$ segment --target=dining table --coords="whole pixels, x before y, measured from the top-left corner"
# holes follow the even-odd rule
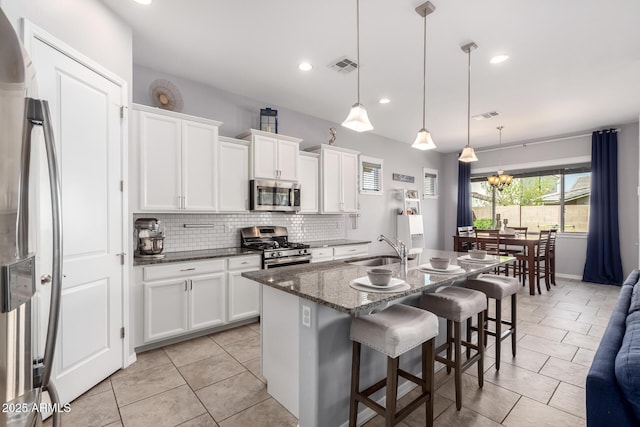
[[[514,234],[500,234],[499,245],[512,246],[517,246],[522,247],[525,252],[527,265],[530,295],[535,295],[535,291],[536,269],[534,268],[536,249],[539,243],[539,239],[537,235],[529,236]],[[453,235],[454,245],[454,250],[461,251],[464,243],[495,243],[495,238],[471,235]]]

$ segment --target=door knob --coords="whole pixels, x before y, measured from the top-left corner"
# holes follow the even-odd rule
[[[52,280],[52,278],[50,274],[45,274],[41,276],[40,281],[42,285],[44,285],[50,283]]]

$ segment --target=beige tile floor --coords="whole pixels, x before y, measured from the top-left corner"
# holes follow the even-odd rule
[[[481,391],[477,386],[476,373],[472,367],[463,376],[463,409],[455,411],[453,379],[442,370],[436,375],[435,426],[585,426],[585,377],[619,292],[619,288],[559,279],[557,286],[541,295],[529,296],[524,288],[518,297],[519,329],[517,358],[512,358],[507,344],[502,354],[501,371],[495,372],[492,342],[487,349],[485,383]],[[71,403],[71,412],[63,415],[63,425],[68,426],[219,426],[223,427],[296,426],[298,420],[267,394],[264,380],[259,373],[259,324],[256,323],[139,354],[137,362],[128,368],[117,372]],[[423,410],[412,413],[402,426],[424,426]],[[385,425],[380,416],[366,423],[368,427]],[[415,390],[401,400],[400,406],[413,397]],[[508,316],[510,304],[505,304],[504,313]]]

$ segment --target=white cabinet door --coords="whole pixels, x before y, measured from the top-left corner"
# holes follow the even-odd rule
[[[297,166],[299,150],[299,143],[283,140],[278,140],[277,158],[278,160],[278,178],[284,180],[298,181],[298,170]]]
[[[219,186],[219,204],[218,208],[219,212],[243,212],[248,211],[248,194],[249,188],[248,173],[249,151],[249,146],[222,141],[219,141],[219,148],[218,171],[220,179]]]
[[[254,271],[255,268],[229,272],[228,277],[229,303],[229,321],[239,320],[260,315],[260,284],[241,276],[241,273],[245,271]]]
[[[358,160],[357,155],[346,153],[341,153],[341,161],[342,199],[341,212],[358,212]]]
[[[311,259],[311,263],[329,261],[333,260],[334,248],[332,247],[327,247],[323,248],[317,248],[311,249],[312,258]]]
[[[144,283],[144,341],[147,342],[169,337],[187,332],[188,328],[187,314],[188,312],[187,302],[188,290],[188,281],[185,279],[150,283]]]
[[[189,330],[211,327],[225,323],[226,319],[226,295],[225,290],[226,286],[225,273],[218,273],[204,276],[198,276],[190,279],[189,306],[189,319],[188,326]]]
[[[217,155],[216,148],[218,133],[218,127],[196,122],[182,121],[182,185],[183,209],[194,211],[215,211],[217,207],[216,189],[217,185],[217,171],[215,167]]]
[[[301,204],[300,213],[318,213],[318,208],[319,166],[319,161],[317,157],[304,156],[300,156],[298,160],[299,171],[298,172],[299,183],[301,184]]]
[[[261,178],[274,179],[278,178],[277,173],[278,167],[277,148],[278,142],[277,138],[268,137],[260,135],[253,135],[253,173],[256,178]]]
[[[341,213],[341,152],[330,150],[323,150],[322,155],[322,199],[323,197],[322,209],[323,213]]]
[[[140,145],[140,210],[179,210],[181,206],[181,120],[148,112],[137,111],[138,123],[138,134]]]

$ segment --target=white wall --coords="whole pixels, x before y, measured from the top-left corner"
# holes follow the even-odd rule
[[[0,5],[19,35],[21,35],[20,18],[25,18],[117,75],[129,83],[129,88],[132,80],[132,30],[100,0],[2,0]]]
[[[374,240],[380,234],[395,236],[395,209],[401,205],[393,199],[391,189],[402,187],[419,189],[422,193],[422,167],[441,170],[441,154],[434,152],[423,152],[410,148],[409,144],[391,140],[371,133],[358,134],[333,123],[261,101],[240,96],[206,85],[156,71],[142,66],[134,65],[133,101],[138,103],[152,106],[148,88],[151,82],[157,78],[167,79],[177,85],[184,99],[184,113],[225,122],[220,131],[220,135],[233,137],[249,128],[258,126],[260,108],[270,107],[278,110],[279,133],[302,138],[301,149],[329,142],[329,127],[337,128],[337,146],[357,150],[366,155],[384,159],[384,196],[361,195],[360,200],[360,216],[358,229],[352,229],[350,217],[346,218],[345,238],[371,240],[375,242],[369,247],[372,253],[389,252],[389,247]],[[441,202],[437,199],[423,202],[426,247],[441,248],[443,244],[442,235],[443,218],[440,212]],[[398,183],[391,180],[392,172],[415,176],[415,184]],[[350,106],[346,105],[344,109],[346,115]]]
[[[638,267],[639,205],[638,201],[639,135],[638,123],[606,126],[619,128],[618,139],[618,181],[620,241],[623,269],[625,276]],[[572,159],[590,157],[591,151],[591,135],[560,140],[547,143],[488,152],[478,151],[479,161],[472,165],[472,171],[496,170],[499,164],[507,171],[523,164],[535,165],[564,164]],[[557,272],[581,277],[583,272],[586,252],[586,236],[559,235],[557,242]],[[452,237],[456,229],[457,185],[457,154],[453,153],[445,156],[443,160],[448,195],[444,200],[443,213],[445,220],[443,237],[446,250],[453,247]]]

